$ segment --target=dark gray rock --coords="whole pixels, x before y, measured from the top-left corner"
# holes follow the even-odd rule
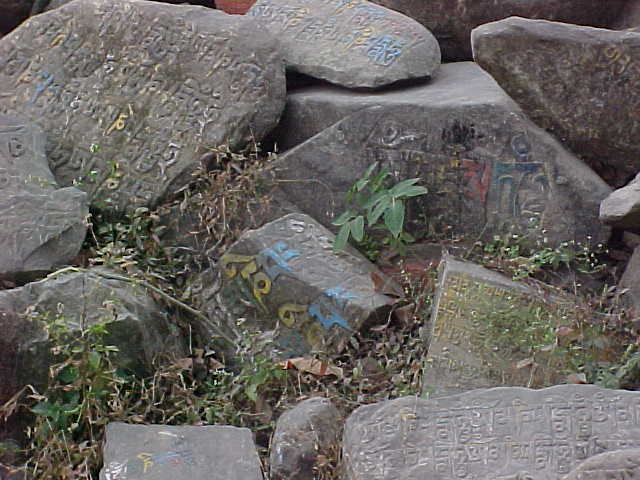
[[[100,480],[131,480],[135,479],[162,480],[184,479],[195,480],[263,480],[259,459],[250,430],[231,426],[201,426],[131,425],[117,422],[107,425],[104,453],[104,466],[100,473]]]
[[[624,479],[632,479],[640,477],[640,449],[635,448],[602,453],[588,459],[581,464],[567,476],[562,480],[601,480]]]
[[[12,30],[28,17],[33,0],[4,0],[0,6],[0,37]]]
[[[640,401],[640,394],[636,392],[603,389],[592,385],[563,385],[540,390],[513,387],[474,391],[459,395],[433,400],[410,397],[360,407],[347,419],[343,442],[343,463],[347,480],[400,478],[410,480],[429,479],[450,480],[464,478],[500,480],[535,480],[560,479],[584,460],[602,452],[637,446],[640,442],[640,427],[637,420],[637,406]]]
[[[0,42],[0,111],[21,111],[41,126],[47,135],[48,158],[56,177],[64,186],[79,182],[95,203],[121,209],[153,204],[187,184],[204,150],[227,143],[237,148],[253,139],[258,140],[276,124],[283,108],[285,96],[284,65],[274,39],[256,22],[243,16],[231,16],[205,7],[177,6],[137,0],[80,0],[31,18]]]
[[[515,103],[487,75],[467,63],[444,71],[450,81],[448,87],[436,81],[434,94],[427,87],[371,97],[354,96],[343,92],[312,90],[307,99],[291,101],[296,106],[288,118],[299,118],[302,129],[309,133],[320,126],[325,110],[333,119],[352,108],[360,108],[371,102],[381,105],[360,110],[282,155],[276,164],[276,178],[290,201],[326,226],[345,210],[344,195],[375,160],[394,173],[394,182],[418,176],[430,191],[413,211],[423,213],[419,223],[428,222],[433,230],[488,237],[510,230],[533,238],[546,236],[552,244],[574,239],[586,242],[589,235],[596,244],[603,241],[608,233],[598,220],[599,202],[612,191],[594,172],[563,148],[556,140],[530,122]],[[415,212],[410,220],[418,218]]]
[[[601,27],[609,27],[622,14],[624,6],[632,4],[633,0],[527,0],[466,0],[371,0],[377,3],[398,11],[418,21],[431,31],[439,41],[445,60],[452,61],[470,60],[472,57],[470,35],[472,29],[480,25],[513,16],[519,16]]]
[[[614,186],[624,186],[640,169],[640,120],[637,115],[640,104],[640,97],[636,94],[640,86],[640,64],[636,59],[640,44],[640,33],[605,30],[546,21],[510,18],[478,27],[472,34],[474,57],[521,106],[526,114],[541,127],[550,131],[573,152],[585,160],[605,181]]]
[[[221,258],[220,263],[225,281],[223,300],[235,318],[245,318],[248,325],[262,332],[273,331],[277,345],[286,356],[298,356],[315,349],[330,347],[359,329],[369,319],[386,318],[392,298],[379,292],[379,286],[387,277],[352,247],[336,255],[332,250],[334,235],[309,216],[294,213],[267,224],[259,229],[246,232]],[[387,285],[401,295],[401,289],[389,280]]]
[[[337,454],[342,428],[341,417],[338,411],[328,398],[315,397],[304,401],[282,414],[277,422],[275,432],[271,443],[270,462],[270,480],[307,480],[318,477],[315,471],[319,456],[330,458]]]
[[[622,300],[624,304],[630,311],[631,318],[638,316],[640,316],[640,246],[635,248],[630,260],[621,278],[618,286],[619,290],[624,291],[622,295]]]
[[[611,28],[618,29],[638,29],[640,26],[640,4],[633,1],[629,1],[627,5],[620,14],[614,24]]]
[[[351,88],[377,88],[400,81],[433,77],[440,64],[440,51],[437,41],[430,32],[414,20],[365,0],[350,1],[334,0],[258,0],[247,14],[257,19],[271,31],[281,42],[287,66],[299,72]]]
[[[614,227],[633,231],[640,232],[640,173],[633,181],[624,187],[616,190],[603,200],[600,207],[600,220]]]
[[[0,277],[24,276],[65,264],[77,255],[85,238],[88,212],[87,195],[79,189],[72,187],[59,189],[49,168],[45,154],[44,136],[40,129],[17,117],[0,115],[0,210],[3,214],[0,218]]]

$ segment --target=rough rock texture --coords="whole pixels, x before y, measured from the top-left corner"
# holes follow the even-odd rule
[[[622,295],[622,300],[626,307],[630,309],[631,317],[640,315],[640,245],[634,249],[634,252],[629,262],[626,267],[625,271],[619,282],[618,289],[627,291]]]
[[[477,27],[472,34],[474,57],[521,106],[527,115],[541,127],[550,131],[573,152],[581,157],[612,186],[623,186],[640,170],[640,119],[637,114],[640,107],[640,63],[637,59],[640,52],[640,33],[615,31],[521,18],[511,18]]]
[[[431,33],[414,20],[365,0],[293,0],[258,0],[247,14],[257,19],[280,39],[287,66],[299,72],[351,88],[377,88],[400,81],[433,76],[440,64],[440,50],[437,42]]]
[[[433,400],[410,397],[364,406],[355,410],[346,423],[343,442],[343,462],[346,480],[403,478],[412,480],[427,479],[451,480],[462,478],[501,480],[531,480],[560,479],[587,458],[600,453],[638,445],[640,441],[640,428],[637,421],[637,410],[640,394],[636,392],[604,389],[590,385],[563,385],[540,390],[511,387],[478,390],[459,395]]]
[[[48,158],[56,177],[64,186],[78,180],[95,202],[124,209],[151,204],[186,184],[205,149],[227,142],[238,147],[252,138],[259,140],[277,121],[284,104],[285,90],[284,67],[274,39],[253,20],[201,7],[177,6],[137,0],[81,0],[33,17],[0,41],[0,111],[20,111],[40,125],[47,135]]]
[[[438,40],[445,60],[450,61],[470,60],[472,58],[470,36],[472,29],[480,25],[513,16],[519,16],[601,27],[608,27],[621,15],[625,6],[633,4],[633,0],[467,0],[371,0],[376,3],[398,11],[418,21],[431,31]]]
[[[603,200],[600,207],[600,220],[614,227],[640,232],[640,173],[634,180],[624,187],[616,190]]]
[[[274,331],[275,342],[286,356],[302,355],[313,349],[322,349],[326,346],[333,346],[347,335],[357,330],[370,318],[378,320],[385,318],[392,298],[382,293],[385,282],[392,293],[402,294],[401,289],[354,249],[348,248],[344,253],[334,254],[332,250],[334,235],[309,216],[294,213],[267,224],[259,229],[246,232],[221,258],[220,263],[225,281],[224,300],[236,319],[255,317],[255,328],[261,332]]]
[[[197,426],[133,425],[116,422],[107,426],[104,453],[104,466],[100,473],[100,480],[138,479],[159,480],[187,479],[192,480],[263,480],[260,463],[250,429],[227,426]]]
[[[319,455],[330,459],[337,452],[342,429],[341,417],[338,411],[328,398],[315,397],[304,401],[282,414],[278,420],[271,444],[270,461],[270,479],[275,480],[308,480],[316,477],[314,468],[317,464]]]
[[[597,480],[630,479],[637,478],[640,474],[640,449],[634,448],[602,453],[588,459],[581,464],[562,480]]]
[[[0,115],[0,210],[2,214],[0,218],[0,277],[24,276],[35,271],[49,270],[69,262],[79,251],[84,240],[87,227],[86,220],[88,213],[87,194],[73,187],[58,189],[45,155],[45,138],[40,129],[17,117]]]
[[[276,164],[277,178],[288,199],[317,220],[326,225],[345,210],[343,196],[373,162],[390,168],[396,181],[419,176],[429,191],[422,201],[414,205],[410,220],[421,214],[420,225],[428,222],[433,230],[488,237],[511,230],[534,237],[544,231],[551,244],[574,239],[602,242],[608,233],[598,220],[599,202],[612,191],[594,172],[563,148],[556,140],[530,122],[515,103],[484,73],[467,65],[450,77],[449,93],[445,93],[445,86],[438,87],[432,97],[427,88],[379,96],[374,99],[380,106],[360,110],[282,155]],[[297,115],[303,128],[311,131],[320,125],[313,111],[321,118],[326,110],[334,118],[349,109],[341,105],[356,103],[358,108],[365,103],[348,94],[333,92],[319,95],[320,100],[300,109],[309,113],[309,121],[301,112]],[[465,77],[464,70],[473,74]]]

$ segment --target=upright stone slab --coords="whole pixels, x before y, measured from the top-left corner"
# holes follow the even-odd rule
[[[559,480],[587,458],[602,452],[640,446],[640,393],[605,389],[590,385],[562,385],[540,390],[513,387],[478,390],[459,395],[432,400],[408,397],[360,407],[347,419],[343,441],[343,462],[347,480],[388,480],[400,478],[408,480],[436,479],[441,480],[467,479],[490,480]]]
[[[258,0],[247,14],[259,20],[280,40],[288,67],[305,74],[351,88],[376,88],[404,80],[428,78],[434,75],[440,64],[440,51],[437,41],[430,32],[421,25],[408,17],[365,0]]]
[[[442,396],[479,388],[514,385],[540,387],[554,385],[563,380],[561,361],[551,353],[529,352],[530,342],[543,340],[545,331],[555,331],[557,327],[571,323],[571,312],[576,309],[575,302],[548,299],[534,289],[513,281],[503,275],[475,264],[455,260],[446,255],[440,263],[438,285],[432,310],[430,343],[423,380],[424,393],[431,396]],[[539,338],[534,338],[537,330]]]
[[[224,298],[227,307],[236,313],[235,317],[253,318],[254,327],[261,331],[275,331],[276,343],[287,357],[301,355],[313,349],[335,346],[336,342],[357,331],[366,320],[387,313],[392,298],[380,292],[387,277],[350,246],[344,253],[334,254],[332,250],[334,235],[310,217],[302,214],[291,214],[246,233],[221,258],[220,263],[225,281]],[[388,279],[386,287],[401,294],[401,289]]]
[[[100,473],[100,480],[263,480],[260,463],[250,430],[231,426],[201,426],[133,425],[117,422],[107,425],[104,453],[104,466]]]
[[[571,151],[580,156],[612,186],[623,186],[640,170],[640,119],[637,114],[640,107],[640,63],[637,58],[640,51],[640,33],[606,30],[552,22],[519,18],[510,18],[478,27],[472,34],[474,57],[521,106],[527,115],[541,127],[553,132]]]
[[[27,276],[35,272],[45,271],[69,262],[79,251],[85,238],[87,226],[88,207],[86,194],[74,187],[59,189],[46,160],[44,135],[40,129],[18,117],[0,115],[0,246],[0,277]]]
[[[251,139],[258,140],[276,124],[284,104],[285,92],[284,67],[274,39],[253,20],[202,7],[178,6],[138,0],[78,0],[30,19],[0,41],[0,112],[22,112],[41,126],[47,135],[48,158],[56,178],[64,185],[78,184],[90,194],[93,201],[121,209],[153,204],[186,184],[205,150],[226,143],[239,147]]]

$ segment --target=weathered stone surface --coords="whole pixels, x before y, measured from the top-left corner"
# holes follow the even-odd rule
[[[0,111],[20,111],[38,123],[48,136],[48,157],[57,179],[66,186],[78,180],[94,201],[121,208],[152,204],[187,183],[201,155],[207,148],[228,142],[237,147],[254,137],[259,140],[277,121],[283,107],[285,94],[284,67],[274,39],[253,20],[201,7],[177,6],[137,0],[81,0],[33,17],[0,41]]]
[[[633,181],[624,187],[616,190],[603,200],[600,207],[600,220],[614,227],[635,231],[640,231],[640,173]]]
[[[0,115],[0,210],[2,214],[0,221],[0,277],[23,275],[36,271],[46,270],[65,264],[77,255],[83,243],[87,227],[86,220],[88,213],[87,194],[73,187],[59,189],[49,168],[45,154],[44,135],[38,128],[16,117]]]
[[[387,278],[377,268],[351,247],[341,254],[334,254],[332,250],[334,235],[309,216],[294,213],[267,224],[259,229],[247,232],[222,256],[220,262],[225,280],[224,300],[236,318],[254,318],[255,327],[261,331],[275,331],[276,343],[286,355],[297,356],[325,346],[329,346],[355,331],[368,319],[388,312],[388,305],[392,299],[375,288]],[[390,281],[389,288],[396,286]]]
[[[640,33],[615,31],[521,18],[511,18],[479,27],[472,32],[472,40],[475,60],[496,79],[501,86],[519,103],[527,115],[541,127],[553,132],[570,150],[584,159],[605,181],[614,186],[624,186],[640,169],[640,120],[637,115],[640,104],[640,98],[637,94],[640,84],[640,63],[636,60],[640,45]]]
[[[341,416],[336,408],[328,398],[315,397],[304,401],[282,414],[278,420],[271,444],[270,461],[270,479],[275,480],[309,480],[317,476],[314,470],[319,456],[330,458],[333,453],[337,453],[342,429]]]
[[[629,262],[626,267],[624,274],[621,278],[618,286],[621,291],[625,291],[622,297],[622,300],[627,308],[631,309],[631,317],[640,315],[640,246],[634,249],[634,252]]]
[[[371,0],[374,2],[400,12],[418,21],[431,31],[438,39],[445,60],[450,61],[470,60],[472,57],[470,35],[472,29],[480,25],[513,16],[518,16],[602,27],[609,27],[622,12],[624,7],[633,2],[628,0],[543,0],[472,0]]]
[[[100,480],[114,480],[143,478],[150,480],[186,479],[193,480],[263,480],[260,463],[250,430],[231,426],[201,426],[133,425],[116,422],[107,426],[104,454],[104,466],[100,473]]]
[[[606,452],[587,459],[562,480],[601,480],[624,479],[632,479],[640,477],[640,449],[626,449],[617,451]]]
[[[359,407],[347,420],[344,434],[343,461],[347,480],[385,480],[399,478],[410,480],[474,478],[480,480],[559,480],[585,459],[602,452],[638,446],[640,442],[640,427],[638,419],[639,393],[620,390],[609,390],[590,385],[562,385],[540,390],[513,387],[473,391],[464,394],[432,400],[410,397]]]
[[[380,105],[360,110],[282,155],[276,164],[277,178],[290,201],[325,225],[344,211],[344,195],[374,161],[389,168],[397,181],[418,176],[429,190],[420,207],[434,231],[451,231],[459,234],[492,236],[509,229],[533,236],[543,230],[551,243],[572,240],[585,240],[588,235],[597,243],[605,239],[607,232],[597,219],[600,201],[612,191],[594,172],[567,151],[549,135],[531,123],[513,101],[487,75],[470,65],[450,69],[449,94],[445,93],[446,87],[438,82],[433,97],[427,88],[369,98],[334,92],[317,94],[318,102],[309,101],[300,111],[308,112],[310,121],[300,120],[312,130],[321,124],[312,113],[314,108],[323,115],[325,110],[336,116],[349,109],[343,104],[362,106],[372,100]],[[299,113],[293,118],[303,118],[305,114]]]
[[[547,298],[532,288],[475,264],[458,261],[446,255],[440,263],[438,284],[431,316],[431,337],[423,380],[424,391],[431,396],[444,396],[474,389],[501,386],[527,386],[537,388],[557,384],[562,378],[561,360],[552,353],[544,357],[538,351],[533,359],[528,340],[534,337],[528,337],[521,332],[531,332],[545,325],[554,328],[570,322],[566,320],[575,308],[575,302]]]
[[[440,64],[440,51],[437,41],[429,31],[412,19],[364,0],[289,0],[285,2],[273,0],[258,0],[246,15],[256,18],[281,40],[287,66],[299,72],[351,88],[375,88],[405,80],[433,77]]]

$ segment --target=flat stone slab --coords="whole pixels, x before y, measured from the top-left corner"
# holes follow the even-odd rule
[[[380,292],[380,285],[385,284],[399,294],[403,291],[357,251],[349,246],[344,253],[334,254],[332,250],[334,235],[308,215],[290,214],[244,234],[221,258],[220,263],[225,281],[223,299],[236,318],[254,317],[254,327],[261,331],[275,331],[277,345],[288,355],[301,355],[311,350],[330,346],[356,331],[368,318],[388,313],[392,298]]]
[[[203,153],[208,149],[227,143],[236,148],[254,139],[258,140],[278,122],[285,100],[284,66],[274,39],[256,22],[243,16],[230,16],[206,7],[178,6],[138,0],[83,0],[69,3],[61,7],[31,18],[0,41],[0,112],[20,112],[38,124],[47,135],[47,152],[50,165],[58,181],[65,186],[76,184],[88,192],[93,203],[104,208],[131,209],[141,205],[154,205],[164,197],[187,184]]]
[[[134,425],[115,422],[107,425],[104,453],[104,466],[100,473],[100,480],[263,480],[259,458],[249,429],[230,426],[198,426]]]
[[[569,324],[575,305],[574,301],[545,298],[539,291],[475,264],[456,260],[446,255],[440,263],[438,284],[432,309],[430,342],[423,379],[424,393],[433,397],[453,394],[474,389],[501,386],[527,386],[536,388],[558,384],[562,379],[562,363],[552,352],[548,353],[528,351],[536,328],[547,328],[554,332],[558,326]],[[542,342],[544,333],[540,332],[537,340]]]
[[[432,400],[407,397],[357,408],[346,422],[343,447],[343,462],[346,480],[436,479],[441,480],[465,479],[486,480],[559,480],[588,458],[603,452],[639,446],[640,442],[640,394],[636,392],[604,389],[591,385],[562,385],[540,390],[513,387],[471,391],[464,394]],[[584,476],[579,478],[601,478]]]
[[[614,227],[636,232],[640,232],[640,173],[627,185],[614,191],[602,201],[600,208],[600,220]]]
[[[623,186],[640,170],[640,120],[637,113],[640,108],[640,64],[637,59],[637,53],[640,48],[640,33],[600,29],[539,20],[531,20],[515,17],[477,27],[472,34],[474,58],[521,106],[527,115],[541,127],[550,131],[573,152],[581,157],[612,186]]]
[[[375,88],[405,80],[433,77],[440,64],[440,50],[437,41],[429,31],[417,22],[408,17],[365,0],[258,0],[246,14],[257,19],[264,25],[280,40],[287,66],[299,72],[351,88]]]

